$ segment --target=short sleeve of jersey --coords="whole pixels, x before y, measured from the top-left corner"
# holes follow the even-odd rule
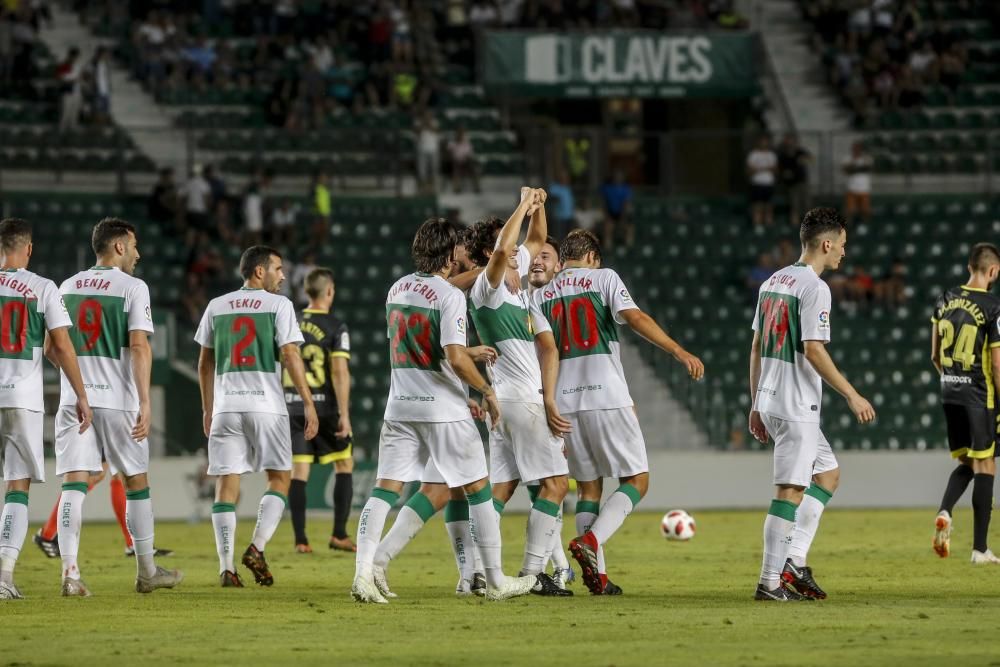
[[[523,245],[518,247],[517,262],[517,269],[519,277],[523,279],[529,275],[532,258],[527,248]]]
[[[332,357],[350,358],[350,338],[347,325],[341,322],[332,339],[330,346],[330,352]]]
[[[619,313],[625,310],[638,308],[618,274],[614,271],[610,269],[604,269],[605,277],[602,286],[602,296],[611,309],[613,315],[616,322],[620,324],[624,324],[624,320],[619,317]]]
[[[800,302],[801,340],[806,341],[812,340],[829,342],[831,338],[831,325],[830,320],[831,298],[829,287],[824,282],[820,281],[815,288],[802,295]]]
[[[469,295],[471,303],[476,307],[480,307],[484,306],[492,308],[497,308],[504,303],[503,291],[505,287],[503,280],[495,289],[490,284],[485,270],[478,275]]]
[[[214,325],[210,305],[206,310],[202,317],[197,330],[195,334],[194,339],[199,345],[205,348],[214,348]]]
[[[551,327],[535,300],[533,298],[528,305],[529,314],[531,321],[533,334],[537,336],[542,333],[551,332]]]
[[[275,319],[275,339],[278,346],[282,347],[288,344],[295,344],[300,345],[304,343],[304,338],[298,324],[292,303],[286,298],[280,298],[277,305]]]
[[[46,329],[50,331],[59,328],[72,327],[72,321],[69,315],[64,302],[59,292],[53,283],[49,281],[45,285],[42,291],[39,305],[44,317]]]
[[[131,290],[129,300],[128,327],[129,331],[145,331],[152,334],[154,330],[151,310],[151,306],[149,292],[147,285],[143,282],[137,282]]]
[[[460,290],[453,289],[443,296],[440,312],[440,344],[442,349],[448,345],[457,345],[466,346],[467,340],[466,301]],[[479,277],[485,280],[484,276]]]

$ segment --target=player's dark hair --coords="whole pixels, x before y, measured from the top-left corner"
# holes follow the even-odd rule
[[[559,251],[560,262],[563,262],[582,259],[588,252],[594,252],[596,259],[600,261],[602,257],[600,243],[596,235],[589,230],[577,229],[570,232],[562,242],[556,246]]]
[[[496,217],[490,217],[476,223],[469,230],[465,242],[466,251],[471,261],[478,266],[485,266],[489,260],[488,252],[494,250],[499,233],[506,222]]]
[[[982,242],[974,245],[971,250],[969,258],[969,266],[973,272],[984,273],[994,264],[1000,264],[1000,250],[996,245],[986,242]]]
[[[326,289],[328,284],[332,286],[335,284],[332,270],[325,268],[316,268],[309,272],[305,279],[305,291],[310,299],[315,299],[320,297]]]
[[[451,262],[455,247],[458,242],[459,231],[455,224],[444,218],[430,218],[423,223],[417,231],[411,247],[411,254],[416,271],[426,273],[433,273],[441,270]]]
[[[274,256],[280,259],[282,256],[280,252],[272,247],[261,245],[256,245],[245,250],[240,259],[240,273],[244,280],[248,280],[253,276],[257,267],[262,267],[266,270],[270,262],[270,258]]]
[[[555,237],[551,236],[546,236],[545,244],[552,246],[554,248],[557,258],[559,258],[560,250],[560,243]]]
[[[125,237],[130,233],[135,234],[136,230],[135,226],[121,219],[112,217],[108,217],[99,221],[95,226],[92,233],[92,248],[96,256],[100,257],[108,252],[114,244]]]
[[[31,225],[28,221],[18,218],[8,218],[0,221],[0,247],[4,252],[8,252],[20,249],[32,240],[32,229]]]
[[[800,238],[802,246],[807,248],[814,247],[820,236],[829,233],[839,233],[846,228],[845,220],[836,209],[828,207],[818,207],[810,210],[806,213],[800,227]]]

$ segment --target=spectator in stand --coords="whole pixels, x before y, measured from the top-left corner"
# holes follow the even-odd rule
[[[221,175],[211,163],[204,166],[203,175],[211,190],[211,203],[214,208],[224,201],[228,200],[227,185]]]
[[[773,198],[778,162],[776,155],[770,146],[770,139],[765,135],[761,135],[758,139],[755,147],[748,155],[746,162],[747,172],[750,183],[751,216],[754,226],[765,225],[770,227],[773,223]]]
[[[792,134],[786,134],[778,151],[778,168],[781,184],[788,200],[790,223],[797,228],[801,222],[800,216],[810,209],[809,174],[808,170],[813,157],[808,151],[801,147],[796,136]]]
[[[312,240],[315,246],[319,246],[325,243],[330,229],[332,208],[330,191],[328,185],[328,174],[322,169],[314,173],[311,191],[311,197],[313,205],[314,221],[312,228]]]
[[[480,190],[478,171],[478,166],[473,145],[468,137],[464,128],[459,127],[456,131],[455,137],[448,145],[449,158],[451,163],[453,192],[458,193],[464,190],[465,180],[471,180],[475,192],[479,194]]]
[[[61,106],[59,128],[60,133],[77,130],[79,123],[79,118],[83,100],[82,93],[82,83],[83,65],[79,49],[74,46],[69,49],[66,57],[58,67],[57,72],[60,88],[60,100]]]
[[[159,173],[158,179],[147,201],[147,213],[150,219],[156,222],[175,224],[180,211],[178,191],[174,182],[174,170],[170,168],[162,168]]]
[[[298,206],[289,199],[284,199],[279,205],[275,207],[271,215],[272,241],[274,245],[289,245],[294,246],[298,240],[296,224],[298,212]]]
[[[270,174],[266,171],[255,174],[248,185],[243,198],[243,217],[244,229],[243,242],[244,246],[262,243],[266,213],[265,190],[270,181]]]
[[[556,179],[549,185],[548,192],[549,198],[554,200],[554,206],[548,207],[552,212],[552,219],[550,233],[558,240],[562,240],[575,227],[575,199],[569,177],[564,170],[560,170]]]
[[[623,170],[617,169],[613,179],[608,179],[601,188],[601,194],[604,206],[604,216],[602,245],[609,250],[614,244],[617,231],[623,233],[626,247],[631,247],[634,243],[635,230],[631,215],[632,211],[632,190],[627,182]]]
[[[182,187],[180,193],[185,203],[185,212],[184,227],[198,230],[207,229],[209,220],[209,213],[212,208],[212,190],[210,185],[204,177],[202,165],[194,164],[191,176]]]
[[[939,69],[938,56],[929,40],[924,40],[919,50],[913,52],[910,56],[908,63],[909,67],[918,78],[925,83],[933,83],[937,82]]]
[[[416,125],[417,137],[417,176],[419,189],[425,193],[436,193],[438,175],[440,171],[440,141],[437,122],[432,113],[428,111],[421,115]]]
[[[111,93],[110,52],[106,46],[99,46],[96,51],[91,62],[91,77],[93,85],[93,102],[94,122],[99,125],[107,125],[110,121],[110,99]]]
[[[390,7],[389,14],[392,25],[392,55],[395,63],[412,63],[414,53],[409,14],[409,2],[405,0],[398,0]]]
[[[865,150],[863,142],[857,141],[852,144],[851,155],[843,161],[842,169],[847,178],[844,211],[845,216],[848,222],[852,222],[856,216],[860,216],[862,221],[868,222],[871,217],[872,174],[874,163],[872,158]]]

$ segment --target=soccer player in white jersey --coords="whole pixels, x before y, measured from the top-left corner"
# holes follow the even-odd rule
[[[831,298],[829,288],[820,277],[824,271],[837,269],[844,257],[847,236],[843,218],[832,208],[815,208],[806,213],[800,228],[802,254],[798,262],[777,272],[761,285],[752,326],[754,333],[750,357],[750,389],[752,408],[749,418],[749,429],[758,442],[767,443],[769,435],[774,441],[773,482],[777,488],[763,527],[764,549],[760,579],[755,594],[755,600],[785,601],[826,598],[806,564],[806,556],[815,534],[824,508],[839,484],[839,467],[831,448],[820,428],[822,385],[824,380],[846,399],[851,410],[862,424],[875,420],[874,409],[841,374],[825,349],[831,338]]]
[[[22,595],[14,581],[14,569],[28,529],[28,495],[31,482],[44,482],[43,437],[43,379],[42,358],[46,331],[49,338],[49,353],[65,371],[76,398],[73,406],[79,433],[86,431],[90,425],[92,414],[69,332],[72,324],[55,284],[27,269],[32,253],[32,230],[28,221],[12,218],[0,221],[0,387],[0,429],[3,435],[0,446],[5,484],[5,500],[0,518],[0,599],[21,599]]]
[[[216,298],[209,302],[194,338],[201,347],[198,368],[203,411],[203,427],[208,440],[209,475],[218,476],[212,514],[222,587],[244,587],[234,567],[234,548],[241,474],[266,471],[268,486],[260,502],[254,535],[241,560],[252,573],[257,584],[270,587],[274,581],[263,552],[279,524],[286,505],[292,467],[290,424],[281,380],[284,367],[303,403],[304,438],[311,441],[318,433],[318,418],[306,377],[299,347],[304,341],[291,300],[278,293],[284,278],[281,254],[267,246],[252,246],[241,255],[240,272],[245,281],[242,288]]]
[[[483,407],[497,424],[501,416],[496,395],[469,358],[466,346],[466,307],[464,294],[446,281],[454,266],[457,229],[445,219],[429,219],[419,229],[411,246],[416,272],[404,276],[391,287],[386,302],[391,372],[391,386],[381,433],[376,484],[358,522],[356,570],[351,593],[360,602],[387,603],[374,581],[374,558],[388,512],[398,499],[404,483],[420,479],[429,460],[450,488],[463,488],[468,498],[474,540],[481,554],[487,581],[486,599],[498,600],[528,593],[538,578],[533,576],[515,578],[504,576],[501,566],[501,540],[498,517],[494,508],[482,442],[470,414],[466,384],[483,394]]]
[[[477,278],[469,293],[470,312],[481,341],[499,352],[496,362],[487,368],[497,395],[504,419],[490,428],[490,475],[495,506],[501,513],[520,481],[535,481],[541,487],[529,513],[522,574],[541,574],[549,555],[561,505],[568,489],[567,466],[561,434],[571,427],[559,413],[555,401],[559,359],[551,329],[537,305],[530,302],[528,291],[520,288],[521,280],[527,276],[531,262],[545,242],[547,228],[544,207],[544,190],[528,190],[524,198],[534,199],[534,211],[524,244],[517,245],[524,216],[515,214],[505,224],[494,218],[475,224],[468,239],[468,251],[473,262],[486,268]],[[540,586],[532,591],[540,594],[571,595],[565,588]],[[516,275],[515,290],[510,288],[506,279],[508,272]]]
[[[535,291],[532,298],[551,324],[560,354],[557,407],[572,425],[566,436],[570,475],[578,481],[577,528],[581,534],[570,542],[570,551],[581,566],[584,582],[593,595],[620,593],[620,589],[608,590],[606,571],[600,557],[601,546],[608,541],[647,492],[649,476],[645,445],[620,361],[617,324],[626,324],[641,336],[677,359],[696,381],[704,375],[703,363],[668,336],[651,317],[639,310],[616,271],[601,268],[601,249],[595,234],[585,230],[573,230],[561,244],[560,252],[563,268],[547,286]],[[604,477],[618,477],[620,486],[599,509]]]
[[[184,574],[155,565],[154,523],[148,478],[149,454],[147,438],[151,421],[150,382],[152,351],[147,337],[154,332],[147,284],[132,275],[140,256],[134,226],[120,219],[106,218],[93,227],[92,246],[97,262],[92,268],[80,272],[63,282],[59,290],[75,325],[71,334],[93,413],[93,427],[80,434],[76,402],[78,398],[66,368],[62,367],[61,403],[55,421],[56,473],[64,477],[58,533],[63,579],[63,596],[90,596],[90,591],[82,580],[77,562],[84,502],[91,474],[102,471],[102,458],[106,459],[112,472],[124,474],[126,491],[126,522],[133,539],[137,566],[136,591],[140,593],[177,586]]]

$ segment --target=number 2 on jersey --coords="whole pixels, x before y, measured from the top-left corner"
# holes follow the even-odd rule
[[[256,325],[252,317],[236,317],[232,323],[232,333],[237,334],[243,333],[243,337],[234,344],[231,353],[231,365],[236,368],[240,368],[252,366],[256,365],[256,356],[244,353],[254,342],[256,338]]]
[[[963,371],[970,371],[976,363],[975,345],[978,329],[974,324],[963,324],[959,330],[957,340],[955,336],[955,328],[952,322],[943,319],[938,321],[938,333],[940,337],[940,361],[943,367],[952,368],[955,361],[961,362]],[[954,342],[954,348],[949,357],[949,351]]]

